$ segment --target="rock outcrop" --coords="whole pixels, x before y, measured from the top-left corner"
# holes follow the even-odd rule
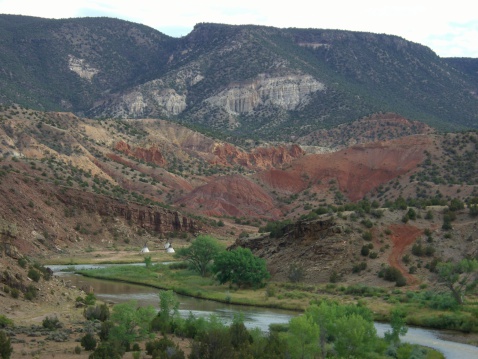
[[[317,91],[325,91],[325,85],[309,75],[292,75],[280,77],[271,77],[261,74],[252,81],[230,84],[228,88],[205,100],[209,104],[235,114],[247,113],[252,111],[261,105],[279,107],[288,110],[295,110],[301,105],[307,104],[309,100],[309,95]]]

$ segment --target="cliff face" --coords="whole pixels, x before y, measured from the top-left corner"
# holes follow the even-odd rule
[[[228,88],[205,100],[209,104],[235,114],[239,114],[253,111],[261,105],[279,107],[288,110],[295,110],[301,105],[306,105],[309,100],[309,95],[317,91],[325,91],[325,85],[308,75],[293,75],[281,77],[268,77],[262,74],[252,81],[241,83],[231,83]]]
[[[155,233],[162,234],[169,232],[183,232],[196,233],[199,229],[197,222],[183,215],[176,211],[164,209],[159,207],[147,206],[131,203],[120,203],[117,201],[95,196],[86,196],[75,191],[68,191],[68,193],[61,193],[57,195],[58,200],[67,206],[87,211],[93,211],[102,216],[119,218]]]

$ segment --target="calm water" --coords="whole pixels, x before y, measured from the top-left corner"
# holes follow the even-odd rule
[[[213,314],[220,318],[226,323],[230,323],[235,313],[243,313],[245,325],[249,328],[259,328],[264,331],[268,330],[270,324],[277,323],[286,323],[299,313],[289,311],[227,304],[183,296],[177,296],[180,302],[179,311],[182,316],[187,317],[191,311],[196,316],[202,316],[207,317]],[[57,276],[80,288],[86,285],[93,287],[96,297],[102,300],[115,303],[125,302],[135,300],[142,305],[151,305],[159,309],[159,290],[154,288],[131,284],[84,277],[66,272],[57,272],[69,266],[50,266]],[[478,347],[441,339],[439,331],[411,327],[401,341],[427,346],[441,351],[449,359],[459,359],[478,358]],[[387,324],[375,323],[378,334],[382,336],[391,327]],[[75,265],[77,269],[83,269],[104,267],[109,265],[87,265],[83,266]],[[141,263],[137,265],[145,265]]]

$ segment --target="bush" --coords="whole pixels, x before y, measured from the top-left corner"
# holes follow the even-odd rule
[[[26,266],[28,262],[23,256],[22,258],[20,258],[18,259],[18,263],[22,268],[26,268]]]
[[[6,331],[0,330],[0,357],[5,359],[9,359],[13,350],[10,339],[5,332]]]
[[[48,316],[42,320],[42,326],[46,329],[51,330],[55,330],[62,327],[62,325],[58,318],[56,316],[48,317]]]
[[[30,268],[28,272],[28,277],[34,281],[38,283],[41,277],[40,271],[39,273],[36,269],[33,268]]]
[[[85,308],[84,313],[84,317],[88,320],[99,320],[103,322],[107,320],[109,318],[110,314],[108,306],[105,304],[101,304],[103,305],[97,305],[94,307],[91,306],[87,308]]]
[[[371,241],[372,239],[372,233],[370,231],[366,231],[368,232],[364,232],[362,235],[362,238],[366,241]]]
[[[37,296],[37,290],[33,285],[29,285],[24,295],[24,298],[28,300],[32,300],[36,298]]]
[[[370,252],[369,246],[367,245],[363,245],[361,249],[361,255],[364,256],[368,256]]]
[[[4,328],[13,326],[13,322],[12,320],[8,318],[3,315],[0,315],[0,328]]]
[[[400,270],[394,267],[390,266],[389,266],[379,271],[379,276],[388,281],[395,282],[397,286],[402,286],[406,285],[406,280],[402,273],[401,274]]]
[[[97,341],[91,333],[88,333],[82,337],[81,340],[81,345],[85,350],[90,351],[94,350],[96,348],[97,342]]]

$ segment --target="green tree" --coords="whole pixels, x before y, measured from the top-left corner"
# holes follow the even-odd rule
[[[230,282],[239,286],[251,286],[256,288],[263,286],[264,281],[268,279],[270,275],[267,269],[265,260],[255,256],[251,253],[250,249],[239,247],[230,251],[224,251],[217,255],[214,261],[213,270],[221,284],[228,282]]]
[[[172,290],[166,291],[164,290],[159,293],[159,303],[160,309],[156,317],[151,323],[152,330],[158,330],[164,332],[169,332],[171,327],[172,322],[179,316],[178,312],[179,302],[176,296]]]
[[[396,308],[391,311],[390,325],[392,330],[386,332],[384,337],[386,341],[397,344],[400,343],[400,336],[404,336],[407,333],[408,329],[405,324],[405,313],[399,309]]]
[[[301,315],[290,320],[289,329],[286,335],[288,346],[288,351],[291,358],[296,359],[316,358],[320,351],[319,344],[319,336],[320,332],[318,324],[314,322],[313,317],[306,315]]]
[[[6,331],[0,330],[0,355],[2,359],[9,359],[13,351],[13,348],[12,348],[10,339],[5,332]]]
[[[110,341],[120,343],[124,348],[128,348],[130,344],[138,340],[146,339],[150,333],[150,324],[151,320],[156,314],[155,310],[153,306],[139,307],[138,306],[136,301],[130,301],[125,303],[121,303],[114,306],[110,318],[113,325],[109,330],[108,339]]]
[[[214,237],[203,235],[197,237],[192,243],[189,247],[177,249],[176,256],[180,258],[184,258],[201,276],[205,276],[208,272],[208,266],[214,258],[223,248]]]
[[[464,301],[464,297],[467,292],[476,286],[477,282],[476,278],[476,274],[478,270],[478,261],[475,259],[464,259],[457,263],[449,262],[439,263],[437,266],[437,270],[440,282],[447,288],[450,290],[457,303],[461,305]]]
[[[370,352],[374,351],[377,338],[376,330],[372,321],[367,320],[358,314],[353,313],[353,314],[347,316],[343,316],[337,319],[335,323],[336,330],[335,332],[336,338],[334,342],[334,346],[340,357],[349,358],[347,357],[368,358]]]

